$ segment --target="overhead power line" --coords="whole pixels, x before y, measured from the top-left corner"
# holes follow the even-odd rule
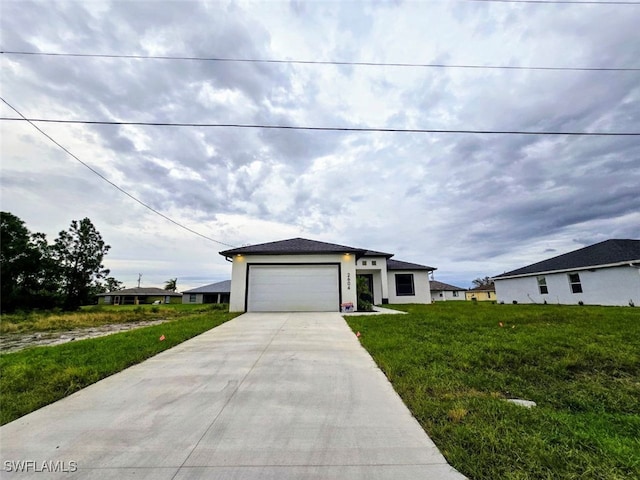
[[[48,52],[10,51],[0,51],[0,54],[26,56],[72,57],[81,58],[104,58],[150,60],[181,61],[224,62],[281,64],[316,65],[355,66],[382,67],[417,68],[433,68],[506,70],[574,71],[592,71],[631,72],[640,71],[640,67],[569,67],[537,66],[519,66],[497,65],[427,63],[373,62],[324,61],[306,60],[257,59],[241,58],[215,57],[181,56],[137,55],[115,54],[66,53]]]
[[[318,131],[359,132],[406,133],[460,134],[522,135],[586,136],[640,136],[640,132],[595,132],[573,131],[538,131],[516,130],[490,130],[468,129],[433,129],[399,128],[355,127],[296,126],[284,125],[219,123],[187,123],[153,122],[104,121],[75,120],[28,118],[21,115],[22,118],[8,117],[0,117],[0,120],[9,121],[26,121],[30,123],[47,123],[70,124],[126,126],[182,127],[207,128],[230,128],[295,130]]]
[[[78,162],[88,169],[93,173],[125,195],[149,210],[175,225],[193,234],[205,239],[228,247],[235,248],[235,246],[212,238],[202,234],[180,223],[160,212],[136,197],[125,190],[110,180],[78,157],[37,126],[34,122],[27,118],[19,111],[2,97],[0,97],[0,100],[20,116],[22,120],[27,122],[53,143]]]
[[[640,2],[634,1],[593,1],[585,0],[587,1],[571,0],[462,0],[465,1],[491,3],[514,3],[537,4],[568,4],[577,5],[581,4],[588,5],[640,5]]]

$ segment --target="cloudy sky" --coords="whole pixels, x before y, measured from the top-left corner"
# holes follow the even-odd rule
[[[76,160],[26,122],[2,120],[1,208],[23,219],[31,231],[45,232],[51,241],[75,219],[89,217],[111,248],[104,264],[116,278],[133,288],[142,272],[141,286],[158,286],[177,276],[180,290],[230,278],[230,264],[217,253],[227,247],[183,230],[123,194],[77,160],[81,161],[148,206],[207,237],[234,246],[301,237],[394,253],[397,259],[438,267],[435,279],[468,288],[474,278],[496,274],[609,238],[640,238],[640,136],[592,136],[291,130],[255,128],[109,125],[36,123],[44,132],[76,156]],[[2,98],[28,118],[72,120],[398,129],[558,132],[640,133],[640,5],[591,5],[443,0],[412,2],[316,2],[0,1],[1,51],[294,61],[287,63],[146,59],[2,54]],[[454,65],[575,68],[561,69],[458,68]],[[2,117],[20,116],[3,102]],[[391,66],[398,63],[449,67]],[[346,65],[332,62],[387,64]]]

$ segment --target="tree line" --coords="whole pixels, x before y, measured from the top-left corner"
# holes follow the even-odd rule
[[[104,241],[89,218],[72,221],[69,228],[60,232],[52,245],[47,240],[44,233],[31,233],[23,220],[8,212],[0,212],[0,310],[4,313],[21,310],[61,308],[67,310],[74,310],[83,305],[93,303],[96,294],[123,288],[122,283],[109,275],[110,271],[103,266],[103,260],[110,248]]]

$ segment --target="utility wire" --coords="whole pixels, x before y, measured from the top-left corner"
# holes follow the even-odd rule
[[[424,68],[439,68],[511,70],[571,71],[610,71],[627,72],[640,71],[640,67],[562,67],[540,66],[515,66],[493,65],[464,64],[420,63],[399,63],[331,61],[296,60],[258,59],[215,57],[177,56],[137,55],[113,54],[93,54],[71,53],[14,51],[0,51],[0,54],[10,55],[31,56],[70,57],[83,58],[104,58],[150,60],[183,61],[227,62],[282,64],[317,65],[358,66],[383,67]]]
[[[7,117],[0,117],[0,120],[9,121],[26,121],[33,124],[41,122],[46,123],[71,124],[129,126],[185,127],[218,128],[276,129],[291,130],[324,131],[355,132],[411,133],[484,134],[507,135],[544,135],[567,136],[640,136],[640,132],[591,132],[569,131],[534,131],[512,130],[487,130],[465,129],[413,129],[391,128],[359,127],[329,127],[250,124],[216,123],[186,123],[152,122],[102,121],[72,120],[28,118],[21,115],[23,118]]]
[[[177,226],[189,232],[207,240],[229,247],[235,248],[235,246],[212,238],[202,234],[176,221],[145,203],[122,188],[110,180],[79,158],[41,129],[31,120],[27,118],[13,106],[7,102],[4,98],[0,97],[2,101],[22,118],[17,120],[22,120],[27,122],[53,143],[74,159],[103,180],[130,198],[149,210],[167,220]]]
[[[577,5],[581,4],[590,5],[640,5],[640,2],[634,1],[597,1],[559,0],[462,0],[464,1],[492,3],[514,3],[537,4],[568,4]]]

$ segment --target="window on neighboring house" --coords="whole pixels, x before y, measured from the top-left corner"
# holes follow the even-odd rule
[[[546,277],[542,276],[538,277],[537,276],[537,281],[539,289],[540,294],[548,294],[548,289],[546,281]]]
[[[440,292],[439,295],[439,297],[443,297],[443,292]]]
[[[195,303],[196,301],[196,294],[189,294],[189,302],[191,303]]]
[[[377,264],[377,261],[373,260],[372,260],[371,264],[374,266],[378,265]]]
[[[453,291],[453,297],[458,297],[458,291]]]
[[[363,266],[366,266],[367,265],[367,261],[365,260],[363,260],[362,263]]]
[[[581,293],[583,292],[579,275],[578,273],[574,273],[568,275],[570,287],[571,287],[572,293]]]
[[[396,296],[411,296],[415,295],[413,274],[395,274],[396,292]]]

